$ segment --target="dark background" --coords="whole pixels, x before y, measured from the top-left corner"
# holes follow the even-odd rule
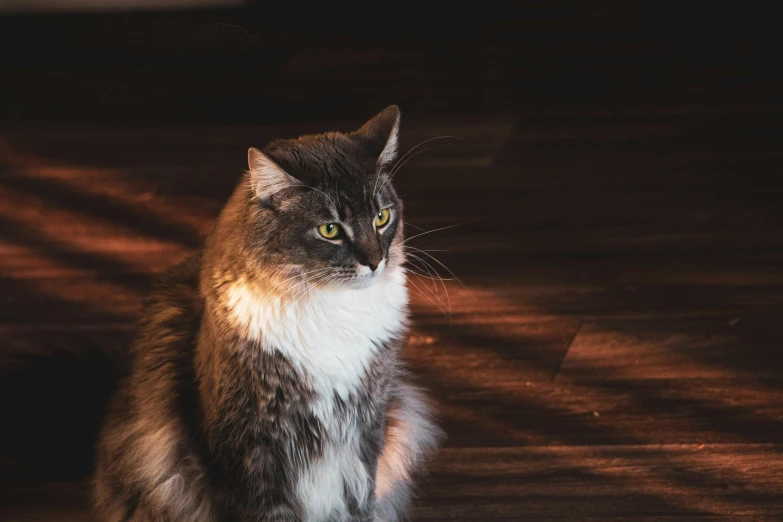
[[[626,107],[641,104],[706,104],[718,102],[765,102],[779,99],[781,82],[781,45],[772,2],[731,4],[657,1],[584,2],[538,1],[463,3],[402,2],[385,5],[354,2],[335,6],[327,2],[261,2],[243,8],[182,12],[60,13],[6,15],[0,19],[0,42],[3,52],[0,116],[6,121],[209,122],[311,121],[316,118],[342,119],[359,118],[393,101],[412,114],[488,113],[554,107]]]
[[[406,202],[407,235],[448,227],[410,243],[431,252],[450,269],[423,255],[410,270],[438,272],[446,281],[411,278],[414,328],[408,352],[412,370],[432,392],[448,436],[416,503],[416,520],[521,520],[772,520],[783,516],[783,332],[783,192],[780,187],[783,131],[783,48],[773,2],[734,3],[643,1],[608,2],[544,1],[453,3],[334,3],[258,2],[231,8],[170,11],[4,11],[0,2],[0,520],[84,520],[93,438],[153,277],[198,248],[244,167],[247,147],[308,132],[353,129],[391,102],[402,107],[402,152],[430,138],[446,136],[406,164],[394,181]]]

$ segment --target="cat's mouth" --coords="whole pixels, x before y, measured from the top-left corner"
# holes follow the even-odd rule
[[[342,288],[359,289],[367,288],[384,278],[390,268],[384,258],[376,267],[358,264],[353,267],[336,267],[330,270],[325,269],[331,273],[324,274],[323,269],[314,276],[310,276],[314,281],[309,282],[315,286],[326,290]]]
[[[370,286],[382,278],[387,268],[385,258],[375,267],[370,267],[366,265],[358,265],[354,273],[351,277],[347,278],[345,282],[347,286],[356,289],[362,289]]]
[[[376,266],[360,265],[357,266],[356,271],[357,277],[362,278],[374,278],[380,276],[386,268],[386,259],[382,259]]]

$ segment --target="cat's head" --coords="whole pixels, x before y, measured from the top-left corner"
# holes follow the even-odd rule
[[[251,148],[248,153],[249,171],[245,181],[247,210],[243,220],[242,251],[260,261],[255,266],[268,275],[274,270],[281,277],[289,277],[318,286],[365,288],[400,269],[402,261],[403,205],[391,184],[391,169],[396,158],[400,111],[393,105],[380,113],[355,132],[347,133],[334,132],[272,142],[261,150]]]

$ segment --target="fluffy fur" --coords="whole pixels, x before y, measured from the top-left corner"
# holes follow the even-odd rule
[[[277,142],[249,153],[249,174],[243,178],[219,218],[203,252],[164,275],[150,300],[132,354],[131,370],[113,399],[99,442],[94,494],[97,515],[104,521],[397,521],[408,512],[414,478],[436,446],[439,435],[424,393],[411,385],[398,360],[408,316],[403,251],[402,204],[389,182],[387,169],[396,152],[399,110],[391,106],[353,134],[330,133]],[[323,222],[339,225],[340,235],[329,239],[317,232]],[[378,228],[373,222],[382,209],[389,210],[390,222]]]

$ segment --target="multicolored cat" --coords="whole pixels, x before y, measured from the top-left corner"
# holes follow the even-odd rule
[[[272,142],[262,150],[249,149],[249,168],[217,220],[202,252],[166,273],[151,296],[132,353],[132,369],[114,397],[99,440],[94,499],[99,519],[106,521],[395,521],[404,517],[409,507],[413,480],[441,437],[425,397],[410,381],[399,359],[408,319],[403,243],[403,205],[390,182],[389,169],[396,156],[400,112],[392,105],[353,133],[328,133]]]

